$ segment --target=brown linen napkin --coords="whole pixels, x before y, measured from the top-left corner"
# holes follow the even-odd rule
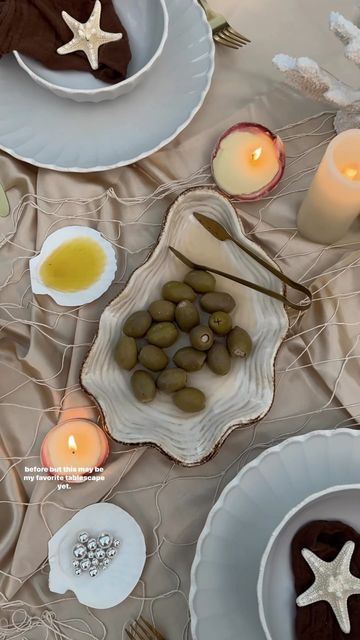
[[[298,531],[292,542],[291,554],[296,593],[300,595],[310,587],[314,581],[314,574],[300,553],[304,547],[309,549],[325,561],[331,562],[337,555],[345,543],[353,540],[356,544],[350,567],[354,576],[360,578],[360,534],[349,526],[339,521],[314,521],[307,524]],[[360,596],[351,596],[348,601],[348,606],[351,625],[351,634],[344,634],[340,628],[329,604],[325,602],[320,602],[304,607],[296,607],[295,627],[297,640],[360,640]]]
[[[61,14],[64,10],[77,20],[81,22],[86,22],[90,16],[95,4],[95,0],[0,0],[0,56],[15,50],[30,56],[39,61],[48,68],[56,70],[71,70],[88,71],[104,82],[111,83],[116,83],[125,79],[131,55],[128,36],[116,13],[111,0],[101,0],[102,7],[101,28],[106,31],[123,33],[123,38],[118,41],[104,45],[99,50],[99,69],[93,72],[84,53],[80,51],[65,55],[61,55],[56,52],[58,48],[72,39],[73,35],[71,31],[64,21]]]

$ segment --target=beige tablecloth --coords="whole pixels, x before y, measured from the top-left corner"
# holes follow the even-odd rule
[[[232,22],[255,41],[240,53],[218,48],[215,80],[204,107],[186,131],[166,149],[134,166],[95,175],[69,175],[36,169],[0,154],[0,177],[12,206],[12,217],[0,220],[0,439],[0,575],[1,609],[0,638],[14,637],[41,640],[45,638],[92,638],[123,639],[123,625],[143,608],[148,617],[153,616],[168,640],[189,638],[188,594],[191,564],[200,530],[217,495],[243,464],[271,442],[310,429],[357,425],[359,398],[359,297],[360,229],[357,221],[345,239],[329,248],[307,242],[296,234],[296,211],[329,139],[334,135],[331,114],[315,115],[323,110],[276,82],[279,78],[271,66],[271,56],[280,51],[312,55],[333,70],[352,78],[353,70],[344,65],[340,47],[326,29],[326,15],[334,3],[324,0],[314,5],[310,0],[218,2]],[[313,308],[302,317],[291,314],[290,331],[277,360],[275,403],[265,420],[252,427],[234,432],[213,460],[192,471],[176,466],[155,450],[125,448],[112,444],[104,481],[59,492],[54,484],[24,482],[24,467],[39,464],[40,444],[47,430],[76,407],[96,417],[96,411],[79,386],[79,369],[94,336],[103,307],[119,292],[130,271],[142,263],[157,236],[164,211],[181,189],[172,184],[155,198],[144,199],[161,184],[180,179],[190,186],[208,181],[207,171],[186,181],[189,175],[208,164],[210,151],[219,132],[237,120],[252,119],[278,130],[309,117],[309,121],[281,130],[288,152],[288,167],[283,181],[273,198],[238,209],[246,230],[292,276],[311,286],[315,300]],[[124,603],[108,611],[89,611],[68,592],[64,597],[48,592],[47,539],[80,508],[103,499],[124,507],[139,521],[146,538],[148,558],[141,583]],[[49,232],[68,224],[87,224],[98,229],[113,242],[118,254],[119,268],[115,284],[99,301],[76,310],[60,309],[48,297],[34,297],[29,287],[28,258],[37,253]],[[354,17],[352,2],[343,0],[340,9]]]

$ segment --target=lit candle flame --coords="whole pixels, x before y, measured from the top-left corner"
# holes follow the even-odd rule
[[[359,180],[360,178],[360,167],[354,166],[348,166],[343,168],[342,173],[343,175],[351,180]]]
[[[254,161],[258,161],[260,158],[263,152],[263,151],[262,147],[258,147],[258,148],[254,150],[251,156],[251,159]]]
[[[74,455],[75,454],[77,450],[77,445],[75,437],[72,434],[68,439],[68,446]]]

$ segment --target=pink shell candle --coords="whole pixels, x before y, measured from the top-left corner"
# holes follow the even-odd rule
[[[43,466],[49,469],[49,474],[63,476],[65,482],[81,482],[97,468],[101,468],[109,455],[109,447],[108,440],[104,432],[94,423],[88,419],[74,418],[60,423],[49,431],[43,441],[41,449],[41,461]]]
[[[237,200],[244,201],[256,200],[273,190],[279,182],[284,172],[285,166],[285,148],[281,138],[262,125],[254,123],[243,122],[234,125],[223,133],[216,145],[212,155],[212,171],[214,179],[220,191]]]

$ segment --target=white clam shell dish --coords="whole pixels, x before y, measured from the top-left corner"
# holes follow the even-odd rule
[[[40,253],[29,261],[31,284],[32,290],[34,294],[48,295],[52,297],[59,306],[78,306],[89,303],[99,298],[110,286],[114,279],[117,268],[116,254],[111,244],[97,231],[89,227],[77,226],[69,226],[60,229],[51,234],[43,243]],[[40,270],[43,263],[51,254],[63,244],[67,241],[87,237],[97,242],[104,252],[106,256],[106,260],[103,272],[95,283],[88,287],[74,292],[61,291],[48,287],[43,281],[40,274]]]
[[[169,250],[169,245],[173,246],[192,260],[253,281],[271,289],[281,290],[278,280],[230,242],[220,243],[199,224],[191,213],[199,211],[221,222],[234,237],[245,243],[264,258],[264,252],[245,237],[241,223],[231,203],[214,189],[200,188],[187,191],[176,200],[168,212],[158,244],[148,260],[133,274],[124,290],[105,310],[101,318],[98,335],[82,370],[82,385],[97,401],[103,412],[110,436],[119,442],[135,444],[153,444],[179,463],[190,466],[198,464],[210,458],[233,429],[260,420],[271,408],[274,392],[274,360],[281,343],[287,333],[288,319],[283,305],[273,299],[220,277],[216,278],[218,291],[225,291],[233,296],[238,304],[232,314],[234,325],[238,324],[250,333],[253,340],[253,351],[248,359],[233,359],[231,372],[220,379],[206,367],[188,377],[188,386],[196,386],[205,393],[207,401],[205,410],[197,414],[185,414],[175,407],[171,397],[159,392],[151,404],[144,405],[135,400],[130,390],[130,375],[116,365],[114,353],[125,319],[135,311],[147,308],[151,302],[161,297],[161,288],[166,281],[183,279],[188,270]],[[188,335],[184,334],[168,354],[170,359],[174,351],[188,343]]]
[[[50,539],[48,546],[49,562],[50,566],[49,583],[50,591],[61,594],[69,590],[73,591],[80,603],[95,609],[107,609],[115,606],[128,597],[140,579],[146,559],[146,548],[143,534],[139,526],[132,516],[116,505],[105,503],[99,503],[87,507],[81,510]],[[86,572],[75,576],[73,564],[73,549],[78,536],[81,531],[88,531],[92,534],[98,535],[103,531],[107,531],[121,542],[115,556],[105,571],[101,571],[93,578]]]

